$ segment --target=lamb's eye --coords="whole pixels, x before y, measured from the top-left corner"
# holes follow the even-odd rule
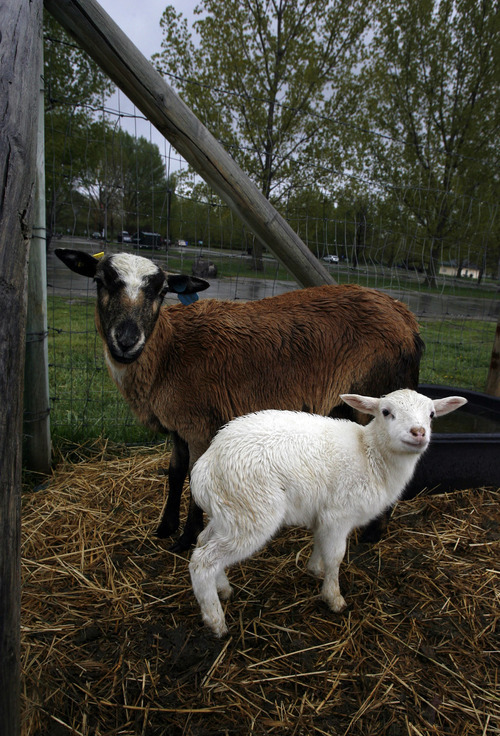
[[[433,410],[430,414],[430,418],[432,419],[433,417],[434,419],[435,413]]]
[[[387,409],[383,409],[382,413],[383,415],[383,416],[387,417],[391,415],[391,412]]]

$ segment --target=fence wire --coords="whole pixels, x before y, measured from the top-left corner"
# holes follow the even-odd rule
[[[100,340],[94,327],[94,284],[68,271],[53,254],[54,247],[69,247],[95,252],[132,251],[153,259],[168,271],[200,274],[210,280],[210,288],[199,297],[238,300],[260,299],[299,287],[271,253],[260,249],[253,236],[224,203],[135,109],[125,108],[125,101],[117,94],[115,107],[106,105],[91,114],[87,127],[67,125],[68,118],[49,111],[46,116],[48,259],[51,425],[54,436],[78,442],[101,434],[115,441],[140,442],[151,440],[151,435],[138,425],[106,373]],[[356,186],[356,196],[349,200],[350,176],[336,173],[333,191],[302,189],[284,194],[275,201],[279,211],[339,283],[354,283],[383,290],[408,304],[419,319],[426,346],[420,380],[481,391],[485,388],[499,309],[499,252],[496,240],[498,204],[436,191],[421,184],[390,191],[393,202],[410,198],[421,203],[421,220],[425,220],[431,199],[441,198],[443,207],[451,207],[460,225],[456,238],[431,243],[415,216],[404,215],[402,207],[383,208],[375,194],[380,184],[368,181]]]

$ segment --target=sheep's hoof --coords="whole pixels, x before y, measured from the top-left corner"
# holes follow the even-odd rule
[[[173,535],[177,530],[179,525],[178,522],[172,522],[168,520],[162,520],[158,526],[155,533],[158,538],[163,539],[167,538]]]
[[[378,543],[387,529],[388,524],[386,516],[382,516],[371,521],[362,531],[359,540],[361,543],[374,544]]]
[[[188,551],[191,547],[193,542],[188,539],[184,539],[182,536],[168,548],[171,552],[179,554]]]

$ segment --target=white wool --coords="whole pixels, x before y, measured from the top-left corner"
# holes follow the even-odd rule
[[[148,259],[128,253],[121,253],[111,256],[110,262],[119,275],[125,286],[125,291],[128,297],[133,301],[137,299],[144,284],[145,278],[158,272],[159,268]]]
[[[209,523],[200,536],[190,564],[191,580],[205,621],[219,637],[227,631],[218,596],[228,598],[232,591],[223,569],[244,559],[266,544],[279,528],[286,525],[304,525],[314,530],[314,548],[309,564],[309,571],[325,577],[321,595],[335,612],[346,606],[338,584],[338,572],[345,550],[347,537],[353,528],[368,523],[396,501],[413,474],[417,461],[429,444],[432,415],[451,412],[466,402],[456,396],[435,401],[405,388],[380,399],[349,394],[342,397],[350,406],[376,417],[367,425],[300,412],[267,410],[236,418],[220,430],[207,450],[194,466],[191,477],[192,498],[208,513]]]

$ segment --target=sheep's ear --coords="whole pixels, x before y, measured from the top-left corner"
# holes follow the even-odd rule
[[[343,394],[339,396],[344,402],[353,408],[363,413],[373,415],[376,413],[379,405],[379,399],[361,395],[353,394]]]
[[[193,294],[206,289],[210,287],[210,283],[197,277],[180,274],[181,275],[176,275],[168,274],[167,277],[168,291],[184,295]]]
[[[55,251],[56,256],[71,270],[77,274],[91,278],[95,276],[97,266],[100,260],[83,251],[61,248],[57,248]]]
[[[435,413],[436,416],[439,416],[447,414],[459,408],[467,403],[467,399],[457,396],[450,396],[441,399],[437,399],[433,401]]]

